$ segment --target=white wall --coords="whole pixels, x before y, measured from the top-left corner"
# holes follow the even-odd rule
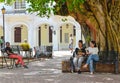
[[[59,29],[60,31],[59,27],[65,23],[70,23],[76,26],[76,47],[78,43],[79,38],[80,40],[81,38],[81,28],[78,22],[76,22],[74,18],[70,16],[65,17],[65,16],[52,15],[49,19],[45,18],[41,18],[37,16],[33,15],[25,14],[20,15],[16,14],[6,14],[5,17],[5,33],[6,37],[5,35],[6,39],[5,37],[6,40],[12,42],[13,44],[12,40],[13,42],[13,38],[11,34],[13,33],[13,28],[15,25],[24,24],[26,27],[27,25],[28,31],[28,42],[30,43],[31,47],[33,47],[37,45],[36,42],[38,41],[37,37],[38,39],[37,35],[38,37],[38,30],[37,30],[40,25],[44,23],[46,23],[53,26],[53,31],[57,32],[56,33],[56,36],[53,32],[53,45],[52,43],[53,47],[53,50],[59,50],[59,46],[58,44],[59,38],[57,37],[61,37],[59,35]],[[67,20],[68,21],[64,22],[61,20],[63,19],[66,18]],[[2,26],[2,20],[0,20],[0,26]],[[2,17],[0,14],[0,19],[2,19]]]

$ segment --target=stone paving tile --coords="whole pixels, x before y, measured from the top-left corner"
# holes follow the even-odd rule
[[[68,56],[65,56],[61,57],[55,57],[52,59],[50,59],[38,61],[31,62],[28,66],[29,66],[29,69],[25,69],[20,67],[21,68],[8,69],[6,68],[0,69],[0,83],[120,83],[120,74],[115,75],[117,74],[101,73],[95,73],[94,75],[90,75],[89,72],[82,72],[81,74],[73,73],[62,73],[61,70],[61,62],[63,59],[67,59],[70,57]]]

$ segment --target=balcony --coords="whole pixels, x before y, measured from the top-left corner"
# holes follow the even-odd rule
[[[12,10],[6,11],[6,14],[26,14],[26,9],[16,9]]]

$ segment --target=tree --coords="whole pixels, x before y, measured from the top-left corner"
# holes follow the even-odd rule
[[[93,33],[93,37],[92,39],[96,40],[99,45],[100,48],[101,46],[100,50],[114,50],[119,51],[120,54],[120,26],[119,22],[120,24],[120,0],[86,0],[83,4],[79,3],[79,4],[78,6],[75,2],[75,6],[71,6],[71,2],[72,4],[74,0],[73,1],[71,0],[66,0],[66,7],[68,7],[68,9],[72,7],[74,9],[72,9],[73,11],[68,10],[68,14],[72,15],[80,24],[84,26],[88,26],[92,32]],[[84,28],[81,29],[84,30]]]
[[[89,27],[92,32],[93,37],[90,39],[92,39],[96,40],[99,45],[100,49],[103,50],[116,50],[120,52],[120,23],[119,25],[120,21],[120,0],[55,0],[56,2],[57,3],[55,7],[54,8],[56,14],[65,15],[70,15],[74,17],[82,26],[86,26]],[[34,10],[36,8],[33,3],[35,1],[33,0],[27,0],[32,3],[31,6]],[[83,31],[86,30],[84,27],[82,29]],[[45,2],[50,1],[50,0],[45,0]],[[35,11],[40,11],[40,9],[39,9]],[[38,0],[39,2],[43,0]],[[38,6],[41,4],[40,2]],[[51,0],[51,1],[55,1],[53,0]]]
[[[37,12],[39,16],[43,16],[45,15],[49,16],[51,10],[53,10],[55,14],[64,15],[70,15],[74,17],[81,25],[81,26],[85,26],[83,27],[82,28],[83,34],[85,35],[87,34],[89,30],[86,30],[89,28],[90,29],[91,33],[90,34],[92,39],[96,40],[100,48],[100,50],[115,50],[120,52],[120,0],[32,0],[27,0],[28,3],[32,3],[30,4],[30,8],[28,10],[31,12]],[[48,7],[48,3],[52,3],[50,4],[52,5],[54,1],[56,2],[56,5],[52,8],[50,8]],[[87,27],[89,27],[88,28],[84,28]]]

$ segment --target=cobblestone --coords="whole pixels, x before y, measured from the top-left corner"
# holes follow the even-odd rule
[[[6,68],[0,69],[0,83],[119,83],[120,81],[120,74],[101,73],[95,73],[94,75],[90,75],[89,72],[82,72],[81,74],[73,73],[62,73],[61,70],[61,62],[63,59],[67,59],[69,58],[68,54],[67,56],[63,55],[65,56],[57,57],[53,57],[53,59],[42,60],[31,62],[30,62],[28,66],[29,66],[29,69],[25,69],[20,67],[18,68],[8,69]]]

